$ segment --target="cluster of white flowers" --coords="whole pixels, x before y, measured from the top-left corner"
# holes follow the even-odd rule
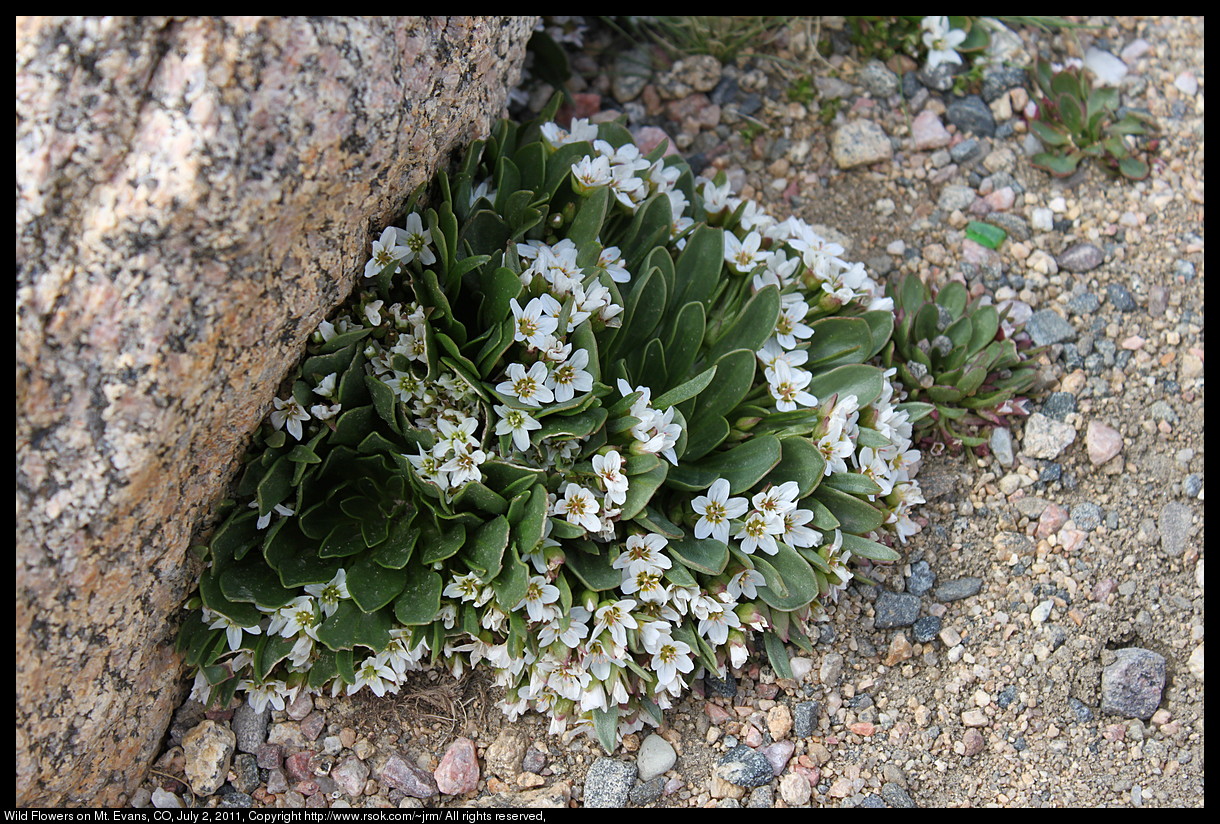
[[[427,627],[394,627],[390,646],[356,664],[353,684],[334,677],[330,692],[392,692],[434,651],[455,675],[486,660],[506,694],[500,706],[512,719],[529,708],[550,715],[552,733],[591,731],[594,711],[631,706],[619,719],[620,735],[640,729],[686,689],[711,656],[721,668],[745,663],[748,631],[767,629],[767,620],[754,603],[765,578],[748,557],[776,555],[780,545],[818,553],[824,560],[833,601],[853,578],[841,531],[813,529],[814,511],[801,506],[795,481],[769,486],[748,496],[734,496],[725,477],[689,500],[685,522],[696,538],[720,540],[732,551],[723,573],[683,587],[666,536],[620,520],[631,489],[626,465],[632,456],[657,455],[675,466],[682,430],[673,408],[654,408],[651,388],[617,380],[616,387],[636,422],[589,448],[582,437],[536,435],[548,410],[597,390],[590,350],[574,344],[580,325],[617,326],[623,310],[600,277],[627,284],[631,278],[619,248],[601,248],[596,265],[582,267],[576,243],[529,240],[516,245],[523,293],[510,301],[513,338],[503,369],[491,381],[500,403],[481,403],[464,377],[443,367],[428,379],[429,313],[417,303],[386,305],[366,294],[349,314],[319,328],[320,341],[360,328],[372,330],[362,345],[368,372],[391,388],[418,428],[433,432],[433,445],[404,456],[420,482],[434,485],[450,500],[467,484],[483,480],[482,466],[493,459],[543,469],[552,482],[542,542],[520,556],[532,567],[524,597],[507,611],[477,572],[454,573],[444,584],[439,617],[448,632],[443,650],[430,650]],[[780,315],[772,336],[756,354],[776,411],[813,410],[817,421],[811,440],[826,460],[825,474],[858,471],[876,482],[890,512],[888,527],[902,542],[919,529],[909,513],[920,497],[909,417],[896,408],[888,373],[882,397],[862,409],[855,395],[812,396],[807,390],[813,374],[805,369],[814,320],[846,306],[857,311],[894,308],[862,266],[843,260],[843,249],[795,217],[779,222],[723,185],[700,177],[694,193],[712,225],[725,225],[725,262],[745,290],[779,289]],[[634,145],[610,146],[587,121],[575,120],[567,131],[546,123],[542,137],[552,147],[588,140],[597,152],[571,166],[578,191],[607,185],[621,208],[632,213],[649,196],[663,192],[671,205],[673,237],[678,245],[696,210],[677,187],[678,171],[642,157]],[[247,628],[208,612],[209,627],[225,630],[235,672],[249,662],[250,636],[276,635],[294,642],[284,665],[288,673],[305,672],[317,655],[317,628],[349,595],[343,571]],[[612,589],[575,595],[562,571],[566,553],[580,552],[552,535],[559,527],[600,543],[622,580]],[[414,213],[403,230],[385,230],[364,273],[373,278],[393,263],[433,263],[432,237]],[[340,412],[334,373],[310,389],[322,400],[307,410],[295,397],[277,401],[271,424],[299,439]],[[240,683],[255,708],[283,706],[300,689],[277,679]],[[860,446],[860,428],[865,425],[891,442],[885,447]],[[523,621],[530,643],[510,645],[510,624]],[[200,675],[195,690],[206,698],[208,684]],[[471,624],[471,610],[480,632],[454,632]],[[809,619],[825,618],[816,601]],[[280,517],[293,517],[292,509],[276,507]]]

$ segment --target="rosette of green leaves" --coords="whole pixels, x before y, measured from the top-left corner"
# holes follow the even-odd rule
[[[1012,338],[1007,338],[1002,327],[1003,316],[994,306],[981,304],[981,298],[970,300],[964,284],[950,281],[934,296],[916,274],[889,282],[887,292],[894,300],[897,319],[892,341],[884,350],[883,361],[887,368],[894,367],[908,393],[908,400],[921,406],[912,407],[917,429],[936,433],[948,446],[980,446],[988,439],[967,433],[967,429],[1004,424],[1003,416],[1019,409],[1020,396],[1034,385],[1038,372],[1034,363]]]
[[[1119,90],[1111,87],[1091,88],[1082,68],[1067,68],[1055,73],[1048,61],[1040,60],[1035,64],[1034,77],[1040,93],[1037,118],[1029,121],[1030,130],[1045,144],[1046,150],[1032,156],[1031,163],[1060,178],[1073,173],[1084,158],[1094,158],[1107,173],[1133,180],[1143,180],[1151,173],[1148,162],[1134,153],[1125,137],[1149,134],[1153,121],[1148,114],[1128,109],[1120,115]]]
[[[360,659],[387,648],[393,630],[408,629],[413,643],[426,638],[436,663],[452,636],[487,636],[474,604],[463,604],[450,627],[438,619],[443,587],[454,575],[475,572],[510,618],[505,640],[513,657],[538,648],[519,609],[531,574],[525,560],[549,533],[563,548],[548,557],[562,612],[620,586],[616,544],[592,541],[583,529],[551,514],[548,498],[607,444],[628,446],[636,391],[623,397],[613,388],[619,380],[650,389],[652,409],[672,412],[682,432],[675,445],[676,466],[656,454],[626,448],[624,472],[631,482],[619,523],[666,536],[673,565],[664,576],[676,585],[713,588],[733,562],[763,573],[759,609],[774,632],[765,641],[777,672],[788,672],[780,639],[810,647],[800,621],[831,588],[830,548],[794,549],[781,543],[775,556],[749,555],[721,541],[694,539],[690,499],[723,476],[737,495],[794,480],[818,530],[841,530],[844,547],[860,558],[894,561],[898,554],[873,538],[888,515],[875,482],[855,472],[829,474],[813,440],[826,415],[817,408],[777,414],[766,402],[766,385],[755,354],[775,329],[781,299],[774,285],[755,292],[724,264],[724,236],[736,218],[716,228],[697,221],[676,245],[669,201],[659,193],[626,210],[603,188],[581,193],[571,183],[571,165],[595,150],[585,141],[552,147],[540,139],[540,124],[553,116],[557,100],[535,123],[501,122],[486,141],[475,142],[453,174],[437,174],[431,206],[422,210],[437,261],[398,272],[392,263],[372,282],[381,300],[415,302],[427,308],[426,378],[452,374],[468,388],[488,456],[480,476],[449,495],[420,480],[405,455],[434,446],[435,433],[418,428],[392,391],[366,369],[369,347],[387,328],[358,328],[311,345],[292,390],[302,407],[321,378],[334,373],[341,413],[299,444],[266,424],[257,436],[235,494],[255,507],[234,507],[204,550],[208,566],[200,581],[201,604],[241,626],[250,626],[299,595],[302,586],[327,583],[343,567],[351,597],[318,621],[316,651],[305,673],[276,667],[291,653],[292,641],[269,634],[245,636],[251,669],[233,672],[223,630],[210,628],[197,611],[187,620],[180,641],[189,664],[200,668],[222,702],[232,696],[241,677],[262,681],[277,673],[288,685],[319,689],[337,679],[351,685]],[[578,448],[572,463],[552,470],[513,461],[493,433],[493,404],[512,403],[494,388],[514,349],[512,301],[525,293],[517,242],[572,240],[587,282],[605,286],[623,311],[617,328],[591,318],[571,332],[570,341],[588,353],[593,390],[535,412],[542,427],[530,434],[532,445],[570,441]],[[884,393],[882,370],[867,363],[889,340],[894,318],[887,310],[841,315],[828,308],[815,313],[807,368],[815,373],[808,390],[825,401],[854,394],[862,410],[859,445],[881,447],[889,441],[868,425],[867,407]],[[718,655],[687,621],[674,631],[706,666],[718,669]],[[618,246],[632,279],[618,285],[597,264],[603,247]],[[670,157],[688,201],[697,203],[691,172],[683,161]],[[598,137],[620,147],[632,139],[622,125],[601,124]],[[612,737],[617,710],[595,714],[600,738]],[[266,529],[257,528],[279,505],[293,511]],[[396,353],[394,369],[413,368]],[[649,674],[637,666],[632,670],[645,684]]]

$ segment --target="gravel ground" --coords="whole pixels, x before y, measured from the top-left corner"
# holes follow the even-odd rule
[[[494,693],[478,673],[461,680],[426,672],[394,698],[301,699],[284,711],[257,716],[246,707],[207,715],[190,701],[180,708],[157,766],[131,803],[219,806],[865,806],[926,807],[1203,806],[1203,634],[1203,19],[1099,18],[1076,37],[1022,31],[1027,49],[1061,61],[1094,45],[1124,60],[1123,103],[1152,112],[1164,134],[1151,178],[1136,184],[1113,181],[1093,167],[1059,181],[1029,166],[1021,88],[991,89],[981,109],[859,61],[847,47],[811,65],[806,33],[793,29],[760,56],[723,65],[700,58],[633,79],[611,71],[630,54],[599,50],[596,35],[574,63],[591,81],[577,80],[581,111],[623,110],[634,128],[658,126],[696,163],[725,170],[741,191],[780,216],[792,213],[842,232],[847,254],[882,276],[916,271],[939,283],[952,275],[1032,306],[1031,334],[1050,344],[1042,360],[1051,383],[1027,419],[993,441],[989,456],[928,456],[921,471],[927,526],[908,545],[907,563],[875,571],[880,586],[855,586],[834,608],[812,656],[793,661],[797,680],[780,680],[756,658],[728,682],[698,682],[656,734],[631,736],[611,759],[589,741],[551,737],[538,716],[509,724],[492,705]],[[965,241],[965,222],[986,212],[1010,234],[996,254]],[[790,89],[813,66],[812,99]]]

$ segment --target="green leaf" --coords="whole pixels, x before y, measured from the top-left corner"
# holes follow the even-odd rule
[[[275,666],[290,654],[296,642],[296,638],[285,638],[277,634],[266,636],[260,641],[253,655],[253,672],[257,681],[264,681]]]
[[[479,575],[482,580],[489,581],[495,578],[501,570],[504,553],[507,547],[510,528],[507,518],[500,515],[478,528],[471,536],[463,552],[462,558],[468,567]]]
[[[568,237],[580,249],[597,240],[605,221],[610,199],[610,187],[599,187],[588,194],[579,207],[568,231]]]
[[[588,589],[598,592],[616,589],[622,582],[622,573],[612,567],[610,559],[604,554],[596,555],[576,549],[566,552],[565,568],[571,570]]]
[[[521,521],[514,526],[514,533],[518,549],[522,552],[527,554],[533,552],[542,539],[544,530],[548,502],[546,489],[540,482],[532,488]]]
[[[799,490],[798,498],[807,497],[822,480],[826,464],[825,459],[815,444],[805,437],[796,436],[781,439],[781,460],[764,480],[769,484],[777,485],[790,481],[796,482]]]
[[[1075,171],[1083,155],[1077,153],[1058,155],[1042,152],[1034,155],[1030,158],[1030,162],[1036,167],[1048,172],[1057,177],[1066,177]]]
[[[878,529],[883,523],[884,515],[875,507],[850,494],[834,489],[824,482],[813,492],[813,497],[823,504],[840,524],[840,529],[845,533],[863,534]]]
[[[377,414],[372,406],[362,406],[344,411],[337,420],[336,427],[332,437],[332,443],[339,445],[357,446],[364,440],[373,429],[376,424]]]
[[[868,558],[875,561],[890,562],[901,560],[902,555],[893,549],[873,540],[849,533],[842,533],[842,548],[851,552],[853,556]]]
[[[433,623],[439,611],[443,582],[441,576],[434,571],[418,568],[413,568],[406,585],[394,603],[393,610],[398,622],[407,626],[418,626]]]
[[[757,352],[774,332],[780,311],[780,298],[778,289],[772,284],[766,286],[751,297],[728,328],[721,332],[709,349],[707,359],[714,362],[724,355],[734,350],[745,349],[752,353]]]
[[[338,675],[338,668],[336,660],[336,653],[324,647],[319,647],[317,656],[313,661],[310,668],[307,682],[310,689],[317,690],[321,689],[325,684]]]
[[[696,408],[698,413],[691,418],[697,427],[706,417],[726,416],[737,406],[749,391],[754,379],[756,368],[756,350],[746,349],[737,349],[721,356],[715,363],[717,369],[715,382],[708,386],[698,397]]]
[[[1146,179],[1150,173],[1150,166],[1144,161],[1134,157],[1126,157],[1119,160],[1119,170],[1122,175],[1128,179],[1137,181]]]
[[[258,504],[258,512],[260,516],[270,513],[276,505],[284,501],[291,492],[291,481],[294,467],[286,455],[282,455],[273,462],[270,468],[258,484],[256,492]]]
[[[504,612],[509,612],[526,597],[529,575],[529,569],[517,556],[514,549],[504,570],[491,584],[497,603]]]
[[[1007,237],[1007,233],[1004,229],[989,224],[976,221],[971,221],[967,224],[966,237],[978,244],[990,249],[997,249]]]
[[[253,510],[247,509],[234,511],[216,531],[209,543],[209,547],[214,565],[220,567],[226,566],[230,559],[240,560],[251,547],[260,543],[261,537],[257,528],[258,513]]]
[[[844,473],[834,473],[825,478],[824,486],[854,495],[877,495],[881,493],[881,487],[873,480],[864,475],[851,472]]]
[[[723,572],[727,564],[729,556],[728,548],[726,544],[713,538],[697,539],[691,534],[680,540],[671,540],[665,548],[666,553],[675,558],[685,566],[708,575],[715,576]]]
[[[777,677],[791,679],[793,675],[786,649],[782,641],[772,632],[763,633],[765,648],[772,668]]]
[[[764,576],[766,584],[758,588],[759,598],[772,608],[788,612],[805,607],[818,596],[817,584],[809,564],[791,548],[777,542],[777,552],[773,555],[755,553],[753,557],[756,567]]]
[[[846,364],[815,376],[806,389],[822,403],[835,393],[841,397],[851,394],[856,396],[858,405],[862,408],[876,401],[881,395],[884,379],[881,369],[865,364]]]
[[[335,612],[324,620],[317,630],[317,638],[331,650],[352,649],[357,646],[365,646],[375,650],[381,650],[389,643],[390,637],[391,619],[387,610],[370,613],[362,612],[353,600],[341,600]]]
[[[344,521],[334,528],[323,541],[319,551],[319,556],[323,558],[351,556],[366,549],[366,545],[360,528],[350,521]]]
[[[699,224],[687,239],[686,247],[678,257],[675,269],[675,283],[680,285],[672,306],[683,306],[693,301],[701,302],[706,310],[710,307],[712,298],[719,284],[724,261],[723,254],[724,242],[722,229]]]
[[[406,570],[385,568],[366,556],[360,559],[347,570],[347,587],[351,597],[364,613],[373,612],[385,606],[395,599],[402,591],[407,582],[408,574]]]
[[[865,427],[858,427],[858,431],[857,446],[875,449],[881,449],[889,447],[893,445],[891,440],[877,431],[873,429]]]
[[[473,509],[495,515],[501,515],[508,510],[508,501],[503,497],[479,481],[470,481],[463,485],[459,492],[455,495],[452,502],[455,509]]]
[[[809,342],[807,363],[803,368],[810,371],[846,364],[861,363],[869,357],[873,342],[873,334],[869,323],[862,318],[828,317],[812,322],[809,326],[814,330]]]
[[[598,740],[607,754],[612,754],[616,749],[618,721],[621,709],[616,705],[606,711],[596,707],[592,710],[594,730]]]
[[[781,456],[780,440],[771,435],[762,435],[746,441],[730,449],[723,451],[692,465],[681,464],[671,469],[669,475],[669,483],[676,488],[691,491],[703,490],[722,477],[730,482],[730,494],[737,495],[750,489],[779,463]]]
[[[627,521],[636,517],[649,502],[656,491],[666,479],[671,468],[668,463],[659,463],[656,467],[649,471],[631,478],[625,502],[621,508],[621,520]]]
[[[356,328],[336,335],[321,345],[318,350],[318,355],[326,355],[339,352],[368,336],[373,330],[367,327]],[[330,371],[339,371],[330,369],[326,374]]]
[[[1065,129],[1039,120],[1033,120],[1028,122],[1031,131],[1048,147],[1059,147],[1068,145],[1072,142],[1070,136]]]
[[[651,405],[656,409],[663,411],[670,407],[699,395],[712,381],[718,368],[714,365],[692,378],[669,390],[653,400]]]
[[[297,593],[282,586],[274,570],[264,564],[261,558],[250,556],[256,559],[252,562],[231,566],[221,573],[219,580],[220,588],[226,599],[232,602],[245,603],[252,603],[264,609],[277,609],[291,602]]]
[[[869,325],[871,342],[866,360],[870,359],[879,354],[892,337],[894,329],[894,315],[891,311],[876,310],[867,312],[859,317]]]

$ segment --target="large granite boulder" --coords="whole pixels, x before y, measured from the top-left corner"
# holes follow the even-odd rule
[[[199,571],[186,552],[193,533],[230,481],[241,451],[316,324],[349,293],[367,257],[370,239],[451,151],[486,132],[516,81],[534,18],[485,17],[379,18],[18,18],[16,26],[17,279],[16,804],[45,806],[120,804],[143,775],[181,695],[181,666],[172,648],[180,607]]]

